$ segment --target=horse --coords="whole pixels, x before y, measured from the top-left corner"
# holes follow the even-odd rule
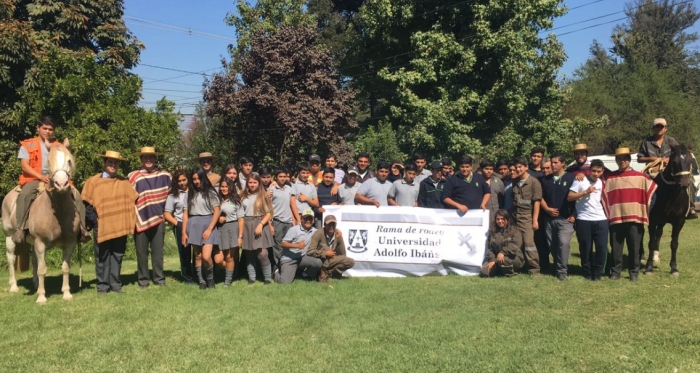
[[[64,300],[72,300],[69,283],[70,259],[77,243],[79,228],[79,216],[73,193],[75,192],[70,182],[75,166],[75,160],[67,148],[68,144],[67,138],[63,144],[57,143],[51,145],[48,158],[50,180],[44,191],[39,193],[31,205],[27,222],[29,233],[25,243],[34,245],[33,278],[37,293],[36,303],[40,305],[46,304],[44,281],[47,269],[45,261],[45,253],[48,248],[59,247],[63,250],[63,259],[62,266],[63,280],[62,291]],[[19,192],[17,188],[6,195],[2,203],[2,223],[4,232],[6,236],[7,256],[10,278],[10,292],[18,292],[15,274],[15,252],[16,246],[11,237],[17,228],[16,209],[16,202]]]
[[[645,274],[653,274],[653,253],[658,250],[664,227],[667,223],[672,225],[670,273],[677,278],[679,274],[676,258],[679,241],[678,237],[685,223],[686,217],[690,204],[690,186],[693,181],[691,170],[692,164],[692,158],[687,148],[683,145],[673,146],[668,165],[653,179],[658,185],[656,193],[656,200],[650,212],[649,223],[649,250]]]

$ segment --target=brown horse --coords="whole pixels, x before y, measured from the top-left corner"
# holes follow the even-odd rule
[[[45,261],[45,253],[48,248],[59,247],[63,250],[63,261],[62,265],[63,281],[62,291],[64,300],[72,300],[69,286],[70,260],[77,242],[77,237],[79,230],[79,217],[73,194],[75,189],[69,183],[75,167],[75,160],[67,148],[68,143],[66,139],[63,145],[57,144],[51,146],[49,154],[49,167],[50,183],[46,187],[44,192],[39,194],[31,205],[27,222],[29,233],[26,242],[34,245],[34,265],[33,269],[34,283],[37,288],[37,304],[46,304],[44,281],[47,269]],[[10,274],[10,292],[18,292],[14,268],[16,244],[10,239],[16,229],[16,202],[19,192],[13,189],[4,199],[2,205],[2,224],[6,239],[8,265]]]

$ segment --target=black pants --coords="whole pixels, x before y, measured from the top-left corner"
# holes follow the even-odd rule
[[[581,258],[581,263],[584,277],[600,276],[604,275],[608,252],[607,248],[609,232],[609,225],[607,220],[597,221],[592,221],[576,220],[575,226]],[[592,249],[595,244],[595,253]]]
[[[542,210],[539,220],[538,218],[539,229],[534,232],[535,244],[537,248],[539,258],[540,270],[542,272],[548,273],[554,269],[550,262],[550,247],[547,239],[546,230],[546,220],[544,217],[544,213]]]
[[[191,284],[194,280],[193,273],[192,251],[190,245],[184,246],[182,244],[182,237],[183,229],[182,222],[178,222],[177,226],[173,226],[173,232],[177,243],[180,261],[181,271],[181,276],[183,281]]]
[[[620,223],[618,224],[610,225],[610,239],[612,248],[613,260],[613,266],[611,269],[611,275],[619,275],[623,267],[623,248],[625,241],[628,248],[628,268],[630,275],[639,273],[640,265],[640,252],[642,244],[642,239],[644,232],[644,225],[639,223]]]
[[[122,286],[120,275],[122,261],[126,248],[127,236],[123,236],[118,238],[113,239],[97,244],[98,236],[98,230],[95,226],[94,233],[94,250],[96,270],[96,277],[97,283],[96,287],[98,292],[115,291],[121,290]]]
[[[140,286],[148,286],[150,282],[148,261],[149,249],[149,245],[151,250],[151,259],[153,270],[153,282],[157,284],[165,284],[165,280],[163,268],[164,262],[164,223],[162,223],[143,232],[137,232],[134,236],[137,258],[137,272],[138,282]]]

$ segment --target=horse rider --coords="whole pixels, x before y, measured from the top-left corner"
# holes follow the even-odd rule
[[[12,237],[13,243],[22,243],[25,239],[29,209],[31,204],[38,194],[39,183],[49,184],[50,180],[48,159],[50,147],[54,144],[59,144],[54,139],[55,125],[51,117],[43,117],[38,121],[37,128],[38,136],[21,142],[18,156],[20,160],[22,172],[19,178],[19,183],[21,190],[18,196],[16,206],[17,228]],[[80,242],[86,242],[90,240],[90,236],[84,225],[85,217],[85,209],[79,193],[73,193],[80,218]]]
[[[645,138],[639,148],[637,155],[637,161],[641,163],[643,162],[647,164],[654,162],[660,159],[667,164],[672,151],[672,147],[680,145],[673,137],[665,135],[668,130],[667,121],[663,118],[658,118],[654,120],[652,128],[653,135]],[[690,204],[686,219],[695,219],[698,217],[695,210],[695,203],[696,189],[693,181],[689,187],[690,193]],[[656,166],[650,171],[654,173],[660,172],[660,167]]]

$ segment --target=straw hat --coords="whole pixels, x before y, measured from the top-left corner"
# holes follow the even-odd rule
[[[574,153],[578,151],[585,151],[589,152],[590,150],[585,143],[579,143],[574,146],[573,151]]]
[[[219,159],[219,157],[217,156],[212,155],[212,153],[210,152],[201,152],[203,153],[199,153],[198,157],[193,158],[194,161],[199,161],[202,159],[212,159],[212,161],[215,161]]]
[[[101,158],[106,159],[113,159],[121,161],[126,161],[126,159],[122,158],[120,153],[115,151],[107,150],[104,155],[100,155]]]
[[[141,152],[136,152],[131,154],[137,156],[149,155],[153,155],[158,156],[162,155],[162,153],[158,153],[156,152],[154,147],[142,147],[140,151]]]
[[[618,148],[615,150],[615,154],[616,158],[618,156],[630,155],[632,154],[629,148],[625,147],[621,147],[623,148]]]

